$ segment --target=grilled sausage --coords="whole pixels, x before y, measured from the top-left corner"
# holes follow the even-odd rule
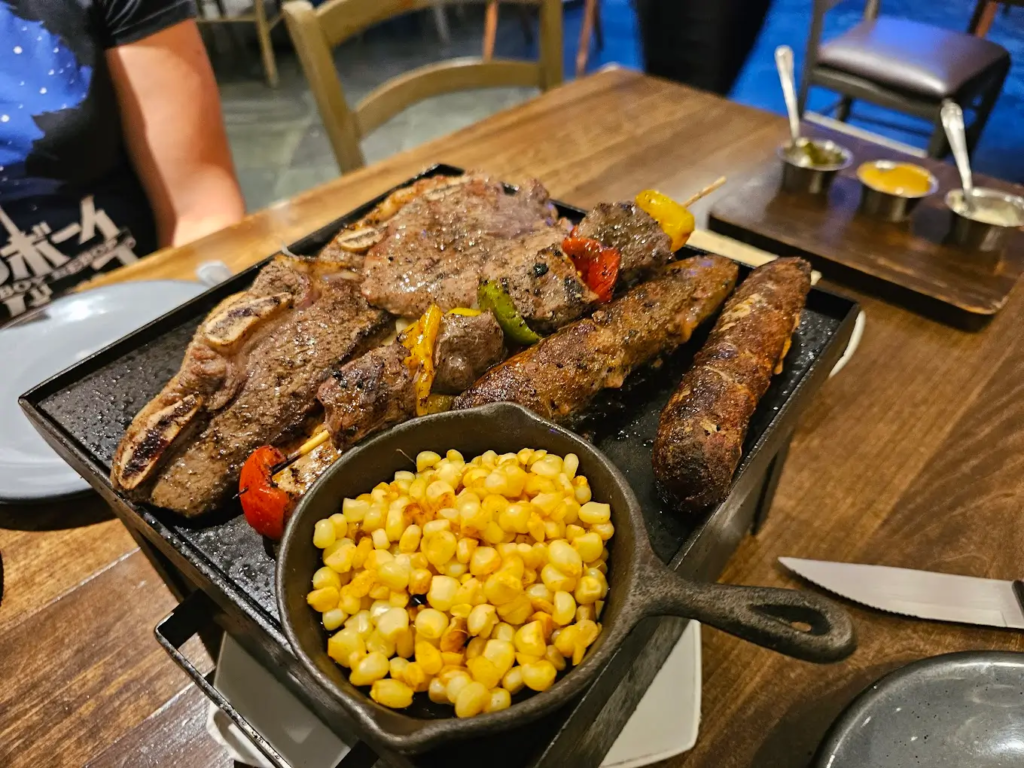
[[[601,389],[620,387],[629,373],[658,356],[670,352],[689,339],[694,329],[713,314],[733,288],[739,270],[734,262],[719,256],[699,256],[680,261],[665,268],[653,279],[637,287],[588,318],[569,325],[491,370],[455,401],[454,408],[459,409],[495,402],[515,402],[551,420],[564,421],[586,406]]]
[[[722,501],[728,494],[733,474],[737,468],[750,419],[774,372],[779,372],[810,287],[810,265],[801,259],[781,258],[757,269],[745,280],[726,304],[706,343],[662,413],[652,455],[655,475],[687,510],[694,511]]]

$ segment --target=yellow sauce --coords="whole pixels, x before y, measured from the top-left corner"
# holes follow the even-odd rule
[[[919,166],[903,163],[881,165],[872,162],[861,165],[858,169],[858,176],[863,183],[874,189],[891,194],[906,197],[918,197],[928,194],[932,189],[932,181],[929,173]]]

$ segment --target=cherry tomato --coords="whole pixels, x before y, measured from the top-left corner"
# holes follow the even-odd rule
[[[589,238],[574,237],[570,236],[563,241],[562,249],[569,256],[584,282],[599,298],[601,302],[610,301],[618,278],[621,264],[621,255],[617,249],[604,246],[596,240]]]
[[[275,485],[271,473],[272,467],[283,461],[285,457],[279,450],[270,446],[262,446],[252,453],[243,466],[239,480],[240,498],[246,520],[254,529],[262,535],[277,541],[282,537],[288,513],[291,511],[292,500],[289,494]]]

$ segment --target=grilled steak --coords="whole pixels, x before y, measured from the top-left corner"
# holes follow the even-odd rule
[[[518,403],[549,419],[564,421],[587,405],[600,389],[620,387],[629,373],[657,356],[671,351],[688,339],[695,328],[715,312],[735,285],[738,269],[734,262],[718,256],[703,256],[683,260],[665,268],[653,279],[635,288],[589,318],[573,323],[491,370],[455,401],[454,408],[467,408],[488,403],[504,401]]]
[[[186,353],[182,368],[161,393],[134,418],[113,459],[112,482],[119,488],[138,498],[192,517],[217,507],[234,492],[241,464],[256,447],[265,443],[280,442],[300,430],[317,408],[316,389],[335,366],[377,344],[391,327],[389,315],[368,305],[346,271],[317,260],[280,257],[263,269],[250,290],[222,302],[198,329]]]
[[[742,453],[742,447],[752,414],[788,350],[792,333],[796,328],[810,285],[810,265],[799,258],[778,259],[755,270],[730,298],[703,348],[663,411],[653,452],[655,476],[671,491],[688,511],[698,510],[725,500]]]
[[[552,328],[579,317],[596,299],[559,247],[567,232],[567,226],[558,220],[546,190],[536,180],[523,185],[518,192],[509,195],[499,181],[476,175],[462,185],[438,189],[410,201],[388,220],[382,241],[371,247],[365,258],[363,292],[370,303],[407,318],[420,315],[434,302],[446,310],[477,305],[477,289],[482,280],[499,279],[525,319],[538,328]]]
[[[576,236],[594,239],[607,246],[616,248],[621,254],[621,278],[628,281],[667,263],[672,257],[671,240],[651,216],[632,202],[615,203],[600,203],[589,212],[576,228]]]
[[[347,448],[368,435],[416,416],[415,376],[417,372],[406,362],[409,352],[399,339],[389,344],[378,348],[347,364],[319,387],[318,397],[325,409],[325,423],[339,449]],[[489,368],[503,358],[505,353],[501,328],[489,312],[473,317],[445,315],[435,344],[434,357],[436,369],[432,389],[439,393],[459,393]]]

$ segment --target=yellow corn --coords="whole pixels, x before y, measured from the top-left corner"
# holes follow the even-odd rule
[[[450,652],[442,651],[441,653],[442,661],[445,666],[462,667],[465,662],[465,654],[462,652]]]
[[[429,562],[437,568],[441,568],[454,557],[457,545],[457,541],[455,535],[449,531],[445,530],[425,539],[421,547]]]
[[[314,527],[313,544],[322,550],[334,543],[336,539],[336,533],[333,523],[328,519],[323,519],[316,522]]]
[[[575,600],[581,605],[589,605],[600,599],[604,598],[607,592],[607,587],[599,580],[590,576],[585,576],[578,581],[575,593]]]
[[[495,607],[489,604],[482,604],[474,606],[467,619],[467,629],[471,635],[478,636],[485,638],[489,636],[497,623],[497,613]]]
[[[460,670],[450,676],[446,686],[446,690],[449,703],[455,704],[459,694],[464,688],[474,682],[468,671]]]
[[[548,543],[549,565],[557,569],[564,574],[575,579],[582,575],[583,563],[580,553],[564,539],[556,539]]]
[[[566,591],[559,591],[554,593],[553,604],[554,609],[552,615],[554,622],[560,626],[565,626],[571,624],[575,617],[576,607],[576,603],[573,595]]]
[[[370,685],[376,681],[385,677],[388,673],[390,668],[387,656],[379,652],[370,652],[360,660],[358,664],[352,671],[349,679],[352,684],[358,686]]]
[[[339,590],[332,586],[311,591],[307,596],[307,603],[315,610],[322,613],[332,610],[338,606],[339,598]]]
[[[364,519],[366,514],[370,508],[369,500],[345,498],[342,504],[342,514],[348,523],[359,523]]]
[[[395,641],[400,633],[409,627],[409,614],[405,608],[396,608],[392,607],[383,614],[377,621],[377,627],[379,632],[389,641]]]
[[[389,665],[389,673],[392,678],[396,680],[404,680],[404,673],[409,664],[409,663],[406,659],[399,657],[395,657],[390,660]]]
[[[417,525],[413,524],[405,528],[399,540],[399,551],[405,553],[411,554],[416,552],[419,548],[422,534],[421,528]]]
[[[498,616],[504,621],[513,625],[518,625],[525,622],[534,609],[530,600],[524,593],[520,593],[511,601],[497,607]]]
[[[490,692],[483,684],[474,681],[462,687],[455,699],[455,712],[457,717],[462,718],[472,717],[482,712],[490,699]],[[449,684],[449,697],[451,697],[451,684]]]
[[[315,590],[332,587],[340,591],[342,585],[340,577],[334,570],[327,566],[318,569],[314,574],[312,580],[312,585]]]
[[[461,651],[468,640],[469,634],[466,628],[466,620],[462,618],[453,617],[440,639],[439,647],[442,654]]]
[[[524,684],[532,690],[540,692],[546,690],[551,687],[557,675],[557,671],[554,665],[545,659],[524,665],[522,675]]]
[[[499,622],[496,626],[492,636],[495,639],[511,642],[514,640],[515,628],[505,622]]]
[[[477,636],[479,637],[474,637],[467,643],[465,651],[466,661],[468,666],[469,661],[481,655],[486,647],[487,640],[485,638]]]
[[[482,655],[494,664],[500,675],[504,675],[513,665],[515,661],[515,647],[512,641],[493,639],[487,641]]]
[[[489,698],[484,707],[484,712],[494,712],[506,709],[511,705],[511,696],[508,690],[501,688],[495,688],[489,692]]]
[[[501,528],[506,531],[514,531],[520,534],[526,534],[528,531],[528,525],[532,511],[531,505],[527,502],[516,502],[505,508],[498,516],[498,523]]]
[[[343,666],[348,666],[348,658],[355,652],[366,654],[365,640],[353,629],[345,628],[336,633],[329,638],[327,650],[330,657]]]
[[[403,658],[407,659],[413,657],[415,644],[415,631],[411,626],[403,630],[395,637],[396,653]]]
[[[525,653],[537,656],[543,656],[545,649],[545,640],[540,621],[532,621],[520,627],[517,631],[514,638],[514,643],[518,652]]]
[[[440,704],[450,704],[447,695],[446,684],[436,677],[430,680],[428,688],[428,697],[432,702]]]
[[[516,694],[523,689],[524,685],[521,667],[513,667],[502,677],[502,687],[512,695]]]
[[[471,613],[473,606],[468,603],[456,603],[458,604],[453,604],[449,611],[452,616],[456,618],[467,619]]]
[[[575,588],[576,580],[575,578],[563,572],[551,563],[549,563],[543,567],[541,574],[541,578],[544,584],[553,592],[563,591],[570,592]]]
[[[490,575],[484,585],[484,593],[488,601],[495,606],[500,606],[513,600],[523,592],[522,581],[512,574],[504,571],[500,571]]]
[[[340,608],[336,608],[323,613],[322,619],[325,630],[334,631],[343,625],[344,621],[348,618],[348,614]]]
[[[383,679],[373,682],[370,693],[372,699],[383,706],[400,709],[410,706],[412,702],[414,692],[412,688],[405,683],[397,679]]]
[[[473,555],[478,546],[478,541],[472,538],[462,538],[457,542],[456,553],[456,558],[460,564],[469,565]]]
[[[554,645],[550,645],[545,649],[544,659],[550,662],[555,668],[559,672],[563,671],[567,666],[566,658],[561,653]]]
[[[482,684],[488,689],[494,688],[500,684],[502,675],[498,668],[491,660],[481,655],[467,660],[466,665],[474,680]]]
[[[390,590],[386,585],[380,584],[375,584],[370,590],[367,596],[373,600],[387,600],[390,596]]]
[[[460,587],[458,580],[450,576],[437,575],[432,577],[430,588],[427,594],[427,601],[431,606],[439,611],[448,611],[454,603],[455,597]]]
[[[422,692],[427,690],[427,685],[430,679],[421,666],[416,662],[409,662],[405,668],[402,677],[403,681],[408,685],[416,692]]]
[[[412,571],[408,564],[403,564],[396,560],[393,560],[379,565],[377,571],[377,580],[382,584],[386,585],[391,591],[400,591],[404,590],[408,587]]]
[[[430,640],[439,640],[447,627],[449,622],[447,615],[439,610],[431,608],[425,608],[417,614],[414,622],[417,633],[424,638]]]
[[[338,540],[346,537],[348,532],[348,522],[342,513],[335,513],[328,518],[331,522],[335,529],[335,538]]]
[[[415,644],[415,660],[427,675],[437,675],[441,670],[443,663],[440,651],[428,642],[420,641]]]
[[[416,569],[411,572],[408,584],[408,590],[410,594],[414,594],[422,595],[427,594],[432,584],[433,576],[428,569]]]
[[[442,458],[436,453],[432,451],[423,451],[417,454],[416,461],[417,472],[422,472],[436,465]]]
[[[329,554],[325,554],[324,561],[325,565],[338,573],[344,573],[350,571],[353,567],[357,551],[357,547],[351,543],[333,550]]]
[[[450,560],[444,568],[444,574],[457,579],[460,578],[468,572],[468,566],[455,560]]]
[[[614,534],[614,525],[610,521],[604,523],[592,525],[591,530],[598,534],[604,542],[606,542],[611,539]]]
[[[385,637],[379,630],[375,629],[366,638],[366,643],[367,651],[371,653],[376,652],[383,654],[385,658],[389,658],[394,655],[397,649],[395,641]]]

